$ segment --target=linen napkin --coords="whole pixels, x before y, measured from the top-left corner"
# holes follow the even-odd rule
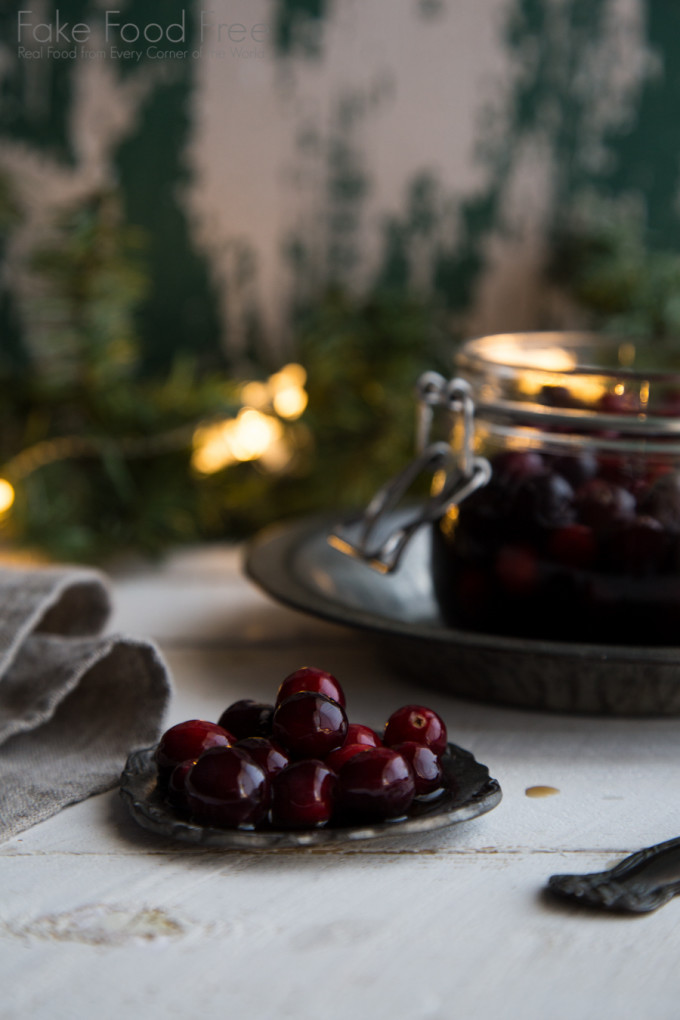
[[[51,568],[30,570],[0,569],[0,842],[54,814],[64,807],[115,786],[129,750],[154,743],[170,693],[169,672],[153,643],[117,635],[100,635],[111,608],[107,581],[98,571],[74,568]]]

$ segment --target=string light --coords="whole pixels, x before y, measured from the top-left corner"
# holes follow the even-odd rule
[[[3,478],[0,478],[0,516],[6,514],[13,504],[15,499],[15,492],[13,487],[9,481]]]
[[[269,446],[281,436],[283,431],[281,423],[276,419],[252,408],[248,408],[240,411],[235,421],[227,424],[228,434],[228,441],[234,456],[237,460],[244,462],[257,459],[263,455]]]
[[[245,405],[258,409],[264,409],[270,402],[270,394],[268,384],[257,381],[253,381],[243,385],[240,392],[241,401]]]
[[[258,410],[262,410],[271,406],[278,416],[287,420],[294,420],[301,416],[307,405],[308,397],[304,388],[307,376],[304,367],[296,363],[289,363],[279,371],[271,375],[266,382],[253,381],[245,384],[241,389],[240,394],[243,404]]]
[[[191,461],[192,467],[201,474],[209,475],[218,472],[236,461],[228,440],[228,430],[226,421],[218,424],[209,426],[202,426],[196,429],[194,436],[194,448]]]
[[[289,421],[299,418],[307,406],[308,398],[304,387],[307,376],[303,366],[291,362],[264,382],[252,381],[244,384],[238,392],[243,405],[235,418],[226,418],[219,421],[185,425],[156,436],[144,437],[126,437],[114,441],[78,436],[65,436],[41,441],[23,450],[6,463],[3,470],[14,479],[23,479],[45,465],[70,458],[100,456],[110,447],[131,458],[155,456],[160,453],[192,447],[191,466],[200,475],[213,474],[239,462],[260,461],[265,469],[276,472],[285,469],[293,455],[293,450],[285,435],[282,419]],[[0,518],[9,511],[15,500],[15,489],[7,479],[0,477]],[[266,413],[270,408],[276,414]]]
[[[303,366],[291,362],[264,382],[250,381],[241,388],[240,395],[244,405],[237,416],[216,424],[197,428],[193,442],[192,467],[201,474],[213,474],[236,462],[260,461],[267,470],[280,471],[290,462],[292,451],[285,438],[283,426],[279,419],[290,421],[300,417],[307,405],[308,398],[304,386],[307,376]],[[278,417],[264,411],[271,407]]]
[[[273,404],[274,409],[279,416],[289,420],[293,420],[299,418],[302,414],[307,406],[308,398],[305,390],[299,387],[290,386],[282,389],[274,395]]]

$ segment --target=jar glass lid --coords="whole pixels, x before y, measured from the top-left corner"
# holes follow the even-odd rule
[[[518,371],[543,371],[552,375],[593,375],[629,379],[668,381],[675,377],[675,383],[680,386],[680,340],[677,345],[582,331],[546,331],[496,334],[479,337],[466,342],[460,354],[461,363],[496,369],[502,374],[507,370],[511,374]]]
[[[555,331],[498,334],[480,337],[466,342],[457,356],[458,371],[471,385],[477,412],[515,425],[519,415],[525,424],[546,428],[561,427],[577,433],[615,431],[618,439],[632,438],[680,437],[680,346],[663,346],[596,333]]]

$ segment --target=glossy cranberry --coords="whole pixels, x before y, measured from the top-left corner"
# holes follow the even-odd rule
[[[461,504],[459,516],[454,532],[457,551],[467,547],[471,550],[488,548],[494,545],[512,529],[512,511],[515,491],[518,483],[512,476],[504,478],[492,472],[492,478],[488,485],[479,489]],[[449,534],[445,539],[449,545],[452,539]]]
[[[329,768],[333,771],[337,773],[345,762],[356,755],[369,750],[372,745],[352,743],[353,744],[346,743],[341,747],[332,752],[326,757],[325,761]]]
[[[660,476],[641,498],[639,508],[641,514],[653,517],[666,527],[669,531],[680,532],[680,474],[673,472]]]
[[[680,417],[680,392],[676,391],[669,391],[658,410],[659,416],[672,417]]]
[[[293,695],[277,706],[273,722],[273,737],[294,756],[323,758],[344,743],[348,725],[344,709],[336,702],[325,695],[305,691]]]
[[[540,454],[528,451],[505,451],[493,457],[492,464],[493,478],[502,484],[509,484],[516,483],[522,480],[542,474],[546,468],[543,458]]]
[[[456,583],[456,600],[458,607],[458,611],[465,620],[473,621],[483,617],[490,597],[490,586],[488,574],[483,570],[473,567],[467,567],[461,571]]]
[[[195,819],[203,824],[230,827],[245,825],[255,825],[266,816],[269,805],[269,780],[264,770],[242,749],[234,747],[218,747],[206,751],[193,767],[186,778],[187,799],[189,808]]]
[[[238,740],[248,737],[266,737],[270,735],[274,710],[273,706],[265,703],[257,702],[251,699],[243,699],[232,704],[224,711],[217,723],[231,733]]]
[[[600,478],[633,492],[639,484],[639,464],[629,457],[615,454],[602,454],[598,460],[598,474]]]
[[[532,532],[536,529],[549,529],[567,525],[575,520],[574,489],[562,475],[555,473],[546,473],[524,480],[517,490],[513,510],[513,515],[519,525],[525,530]]]
[[[644,479],[646,487],[644,494],[645,496],[648,490],[657,482],[662,478],[673,474],[673,468],[668,462],[651,461],[647,464]]]
[[[583,524],[572,524],[557,530],[551,535],[548,546],[548,555],[554,560],[566,566],[582,569],[590,567],[595,561],[597,554],[597,543],[593,529]]]
[[[395,746],[393,749],[402,755],[411,768],[413,773],[415,786],[415,796],[421,796],[426,795],[441,787],[443,779],[443,771],[440,759],[430,747],[412,741],[408,741]]]
[[[272,740],[265,737],[248,737],[237,742],[235,746],[245,751],[267,774],[270,778],[290,763],[290,758],[283,748]]]
[[[345,695],[339,682],[332,674],[316,667],[302,667],[286,677],[280,686],[276,701],[277,706],[282,702],[293,695],[302,692],[320,693],[337,702],[344,708],[346,704]]]
[[[161,780],[168,780],[173,769],[178,765],[190,759],[197,759],[203,752],[212,747],[228,747],[234,742],[232,735],[219,725],[204,720],[194,719],[177,724],[166,731],[162,736],[155,753],[155,759]]]
[[[627,391],[629,392],[609,392],[604,394],[598,401],[598,410],[602,413],[617,415],[630,415],[639,413],[640,409],[640,401],[639,392]]]
[[[554,461],[554,470],[569,482],[574,489],[578,489],[582,485],[596,476],[598,472],[598,459],[592,454],[585,451],[578,454],[561,456]]]
[[[273,825],[280,828],[310,828],[322,826],[328,822],[334,809],[337,778],[334,772],[320,760],[308,759],[291,764],[277,774],[272,781],[271,804],[271,817]]]
[[[622,487],[601,478],[595,478],[583,485],[576,494],[576,503],[580,521],[598,531],[608,530],[632,518],[635,512],[635,497]]]
[[[579,402],[568,387],[560,385],[543,385],[539,395],[539,402],[547,406],[558,408],[575,408],[579,406]]]
[[[670,537],[660,522],[652,517],[638,516],[612,536],[610,547],[610,554],[613,565],[617,570],[639,576],[652,574],[658,572],[669,552]]]
[[[411,768],[402,756],[389,747],[369,748],[364,752],[353,757],[341,767],[338,777],[338,795],[340,807],[347,815],[371,819],[394,818],[405,814],[415,795],[415,782]]]
[[[373,746],[381,746],[382,742],[377,733],[369,727],[363,724],[349,723],[345,743],[346,745],[355,744],[363,744]]]
[[[495,566],[496,575],[502,587],[509,593],[520,595],[526,595],[531,593],[537,588],[539,578],[537,557],[535,552],[527,547],[506,545],[502,547],[498,553]]]
[[[187,810],[188,806],[186,784],[187,777],[195,762],[194,760],[189,760],[176,766],[169,778],[167,794],[169,800],[175,808],[182,810]]]
[[[429,708],[417,705],[406,705],[394,712],[390,717],[385,728],[384,743],[390,747],[403,742],[412,741],[429,746],[436,754],[440,755],[446,750],[447,742],[447,734],[446,725],[438,714]]]

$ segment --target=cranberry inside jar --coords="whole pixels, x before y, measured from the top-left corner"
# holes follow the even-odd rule
[[[651,342],[619,341],[583,333],[532,333],[486,337],[466,343],[458,359],[458,375],[470,389],[475,427],[464,430],[454,407],[452,441],[458,459],[483,458],[490,467],[490,479],[455,505],[451,503],[433,527],[432,570],[434,589],[444,618],[450,626],[521,637],[636,645],[676,645],[680,639],[680,350],[656,350]]]

